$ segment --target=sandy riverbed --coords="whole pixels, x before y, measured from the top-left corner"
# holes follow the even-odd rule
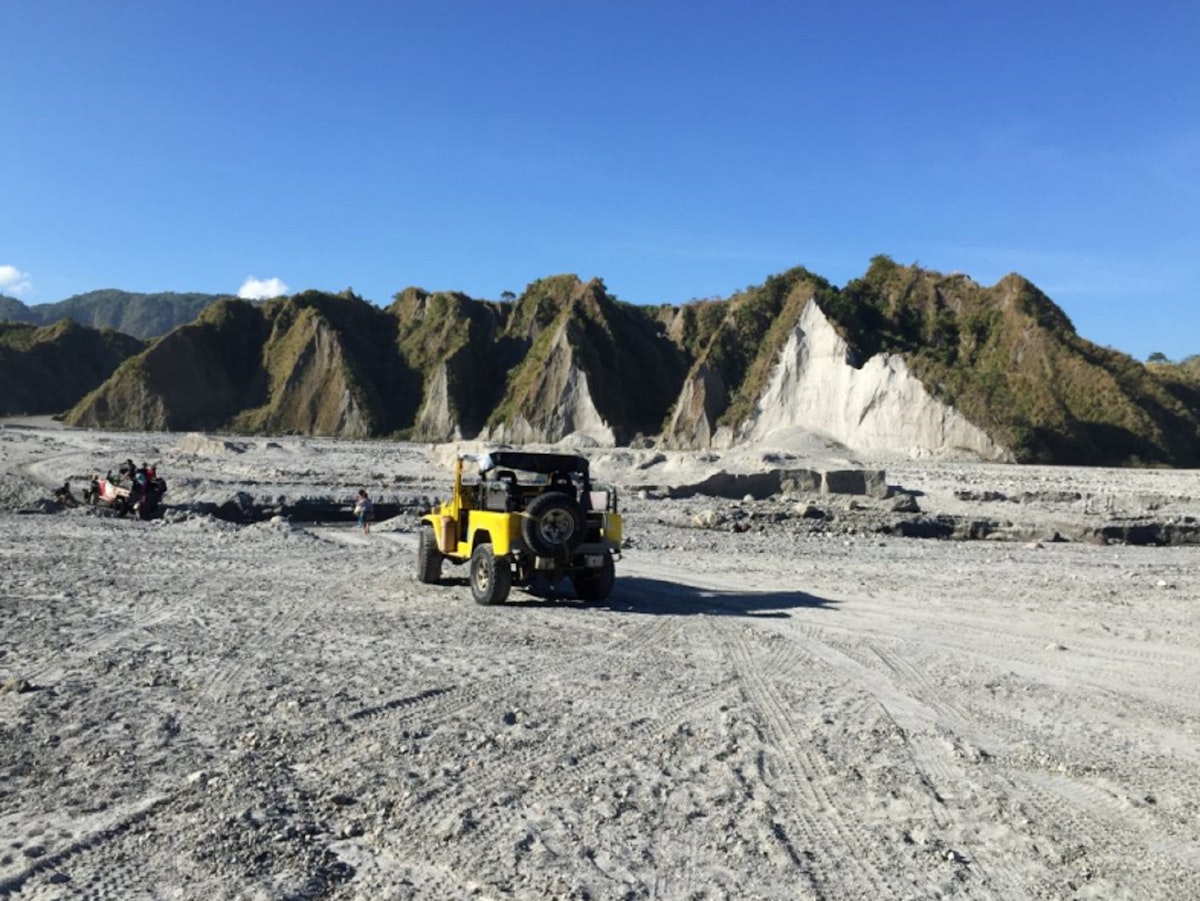
[[[432,588],[414,581],[415,511],[450,482],[425,446],[291,438],[245,439],[200,454],[172,434],[118,435],[11,422],[0,428],[0,685],[0,870],[0,898],[996,898],[1194,898],[1200,895],[1200,581],[1200,547],[1139,547],[1048,539],[1088,519],[1150,511],[1175,518],[1200,515],[1198,474],[929,463],[887,464],[888,482],[909,491],[926,511],[1010,517],[1022,528],[1022,541],[928,541],[837,527],[848,501],[829,497],[756,503],[663,499],[643,458],[594,452],[608,479],[627,487],[626,547],[612,598],[599,606],[514,593],[509,604],[491,609],[474,605],[460,569]],[[30,514],[66,478],[78,492],[86,475],[127,458],[160,460],[174,510],[143,523],[84,509]],[[349,502],[360,485],[401,511],[363,536],[346,524],[271,520],[241,526],[195,510],[242,494],[262,503],[313,496]],[[822,530],[774,514],[810,501],[831,514]]]

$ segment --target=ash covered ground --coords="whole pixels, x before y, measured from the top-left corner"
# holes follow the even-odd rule
[[[601,605],[515,592],[503,607],[475,606],[462,570],[447,566],[442,586],[414,580],[417,514],[449,486],[448,449],[396,443],[101,433],[10,421],[0,434],[0,898],[64,898],[1193,898],[1200,894],[1200,691],[1199,550],[1188,538],[1200,508],[1198,473],[887,462],[888,497],[792,493],[761,499],[671,496],[721,466],[761,467],[766,457],[589,450],[596,473],[623,488],[627,538],[613,595]],[[65,479],[75,488],[128,457],[156,461],[169,486],[166,515],[149,523],[47,502]],[[354,530],[347,512],[360,486],[388,513],[367,536]],[[943,522],[942,539],[907,537],[902,522]],[[295,510],[325,511],[320,521],[304,521]]]

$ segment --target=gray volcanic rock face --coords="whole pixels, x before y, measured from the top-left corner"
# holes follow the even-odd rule
[[[616,439],[612,428],[597,411],[589,386],[588,376],[577,363],[575,351],[568,339],[567,325],[563,324],[555,335],[543,375],[531,404],[522,409],[511,423],[502,424],[491,432],[494,440],[516,443],[554,443],[570,435],[582,435],[601,446],[615,446]]]
[[[414,435],[421,440],[440,441],[450,441],[462,439],[461,425],[452,407],[449,390],[448,364],[443,363],[435,369],[426,389],[425,401],[419,413]]]
[[[672,448],[687,449],[705,448],[712,445],[717,432],[717,419],[727,403],[728,391],[720,374],[703,363],[686,381],[669,424],[664,435],[665,443]]]
[[[983,460],[1010,460],[1012,455],[954,409],[932,397],[899,355],[876,354],[860,368],[853,367],[847,343],[839,336],[814,301],[809,300],[783,350],[754,414],[743,427],[742,434],[750,442],[768,443],[789,430],[802,429],[829,437],[857,452],[869,454],[897,454],[914,457],[960,457]]]
[[[305,343],[294,367],[277,394],[280,400],[277,406],[280,425],[292,430],[346,437],[367,437],[371,432],[368,418],[348,384],[344,351],[340,336],[323,321],[314,316],[301,335]]]

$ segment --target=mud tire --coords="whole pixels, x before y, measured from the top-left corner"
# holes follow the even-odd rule
[[[577,570],[572,573],[572,582],[577,598],[586,603],[595,603],[603,601],[608,598],[615,583],[615,566],[611,554],[605,553],[602,566],[598,569],[589,569]]]
[[[576,549],[583,541],[586,521],[582,508],[572,497],[562,492],[551,491],[535,497],[527,506],[521,520],[521,536],[535,555],[547,557],[559,557]]]
[[[475,548],[470,559],[470,585],[474,600],[481,605],[493,605],[503,603],[509,594],[512,576],[510,563],[507,557],[496,557],[491,544],[481,544]]]
[[[416,569],[416,576],[419,581],[426,584],[435,584],[439,582],[441,577],[443,556],[437,548],[433,526],[428,523],[423,523],[419,529]]]

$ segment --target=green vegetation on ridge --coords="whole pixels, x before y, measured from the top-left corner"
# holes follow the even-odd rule
[[[1021,276],[1009,275],[992,288],[983,288],[961,274],[948,276],[876,257],[865,276],[820,299],[822,308],[864,360],[877,353],[900,353],[934,396],[955,408],[1025,462],[1195,465],[1200,424],[1196,409],[1180,402],[1151,371],[1124,354],[1099,347],[1077,336],[1068,317],[1049,298]]]
[[[94,389],[111,376],[121,362],[142,349],[143,343],[137,339],[114,331],[89,329],[65,319],[43,328],[26,324],[0,323],[0,384],[4,389],[0,394],[0,415],[61,413],[80,397]]]
[[[521,363],[510,371],[503,398],[489,419],[489,427],[511,424],[518,415],[533,423],[552,417],[562,385],[552,381],[565,375],[550,364],[557,343],[565,342],[574,363],[586,379],[590,397],[598,413],[611,425],[619,441],[628,441],[640,435],[654,435],[679,390],[687,365],[681,350],[666,338],[665,327],[652,311],[613,299],[599,278],[584,283],[577,276],[556,276],[532,283],[517,302],[507,324],[506,335],[511,341],[524,343],[526,347]]]
[[[1081,339],[1064,313],[1031,283],[1014,274],[985,289],[964,275],[944,275],[878,256],[864,275],[841,289],[799,266],[725,300],[698,301],[678,307],[633,306],[609,295],[602,281],[561,274],[534,281],[511,303],[480,301],[455,292],[401,291],[384,310],[347,291],[337,295],[312,291],[255,305],[230,298],[208,306],[201,315],[127,361],[71,414],[75,422],[113,427],[227,429],[353,435],[396,435],[435,440],[524,424],[521,429],[571,428],[560,405],[583,392],[620,443],[661,433],[689,378],[707,370],[702,405],[689,401],[679,426],[681,440],[710,434],[719,425],[736,431],[753,412],[806,305],[813,299],[849,345],[848,365],[861,365],[876,354],[899,354],[932,395],[953,407],[1024,461],[1094,464],[1200,465],[1200,364],[1141,363]],[[29,331],[0,331],[0,347],[32,342]],[[701,415],[702,429],[685,422]]]

